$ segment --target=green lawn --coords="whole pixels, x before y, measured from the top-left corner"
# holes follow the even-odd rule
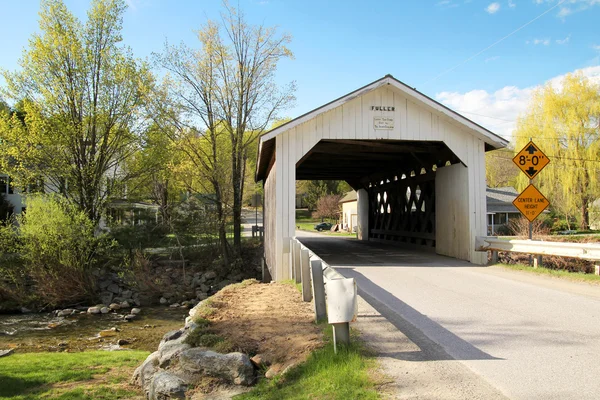
[[[11,355],[0,359],[0,399],[23,400],[30,400],[43,398],[52,399],[101,399],[106,400],[121,399],[140,396],[142,392],[128,384],[134,369],[148,356],[149,352],[139,351],[121,351],[117,352],[97,351],[76,353],[28,353]]]
[[[521,264],[496,264],[496,265],[507,269],[521,271],[534,274],[554,277],[579,282],[584,282],[600,284],[600,276],[592,274],[588,274],[577,272],[571,272],[563,270],[556,270],[542,267],[534,268],[530,266]]]
[[[317,232],[313,226],[323,221],[319,219],[312,218],[312,213],[305,209],[296,209],[296,228],[300,230],[306,231]],[[326,235],[338,236],[351,237],[356,237],[356,233],[342,232],[338,232],[322,231],[319,233]],[[334,222],[330,221],[324,221],[327,222]]]
[[[379,399],[380,397],[377,391],[377,383],[372,373],[375,366],[375,358],[366,351],[358,337],[353,337],[351,345],[335,354],[333,349],[331,327],[326,325],[326,332],[327,342],[324,347],[313,352],[306,362],[297,366],[283,376],[278,376],[271,380],[262,379],[253,390],[235,398],[241,400],[259,399],[264,400],[295,399],[337,399],[341,400],[352,399]]]

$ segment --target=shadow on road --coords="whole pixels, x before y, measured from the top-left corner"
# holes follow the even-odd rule
[[[360,273],[351,268],[341,268],[337,271],[348,278],[354,278],[357,284],[359,295],[415,344],[419,347],[420,351],[416,351],[382,354],[386,356],[407,361],[462,360],[503,360],[482,351],[461,338],[399,299],[389,292],[377,285]],[[446,344],[450,344],[454,354],[450,356],[442,346],[428,338],[422,331],[423,327],[428,331],[435,331],[439,335],[443,335]],[[378,293],[379,300],[369,293]],[[409,321],[414,321],[421,329],[418,328]],[[359,319],[365,317],[359,315]]]

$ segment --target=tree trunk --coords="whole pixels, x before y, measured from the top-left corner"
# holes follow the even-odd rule
[[[589,214],[588,201],[585,197],[582,202],[581,211],[581,216],[580,229],[583,230],[588,230],[589,228]]]

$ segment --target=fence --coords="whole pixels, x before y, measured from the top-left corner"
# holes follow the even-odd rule
[[[523,253],[537,255],[534,265],[541,264],[541,257],[545,255],[550,256],[556,256],[569,257],[592,261],[600,261],[600,244],[556,242],[527,240],[503,240],[496,237],[476,237],[476,251],[492,251],[492,263],[496,263],[498,258],[498,251]],[[595,264],[595,274],[600,276],[600,266]]]
[[[338,344],[348,344],[350,340],[349,323],[356,319],[357,311],[357,291],[356,284],[353,278],[346,278],[336,271],[295,237],[291,241],[291,250],[290,275],[295,282],[301,284],[303,301],[310,302],[314,297],[315,319],[318,323],[326,319],[333,326],[334,348],[337,353]]]

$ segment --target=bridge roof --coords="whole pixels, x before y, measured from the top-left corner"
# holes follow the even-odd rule
[[[506,147],[509,142],[505,139],[471,120],[409,86],[388,74],[388,75],[315,109],[300,116],[267,132],[260,137],[256,175],[256,181],[266,178],[273,161],[273,154],[275,150],[275,137],[326,112],[338,107],[345,103],[385,85],[390,85],[397,89],[410,99],[419,103],[446,117],[452,122],[461,126],[473,135],[478,137],[485,142],[485,150],[488,151]]]

